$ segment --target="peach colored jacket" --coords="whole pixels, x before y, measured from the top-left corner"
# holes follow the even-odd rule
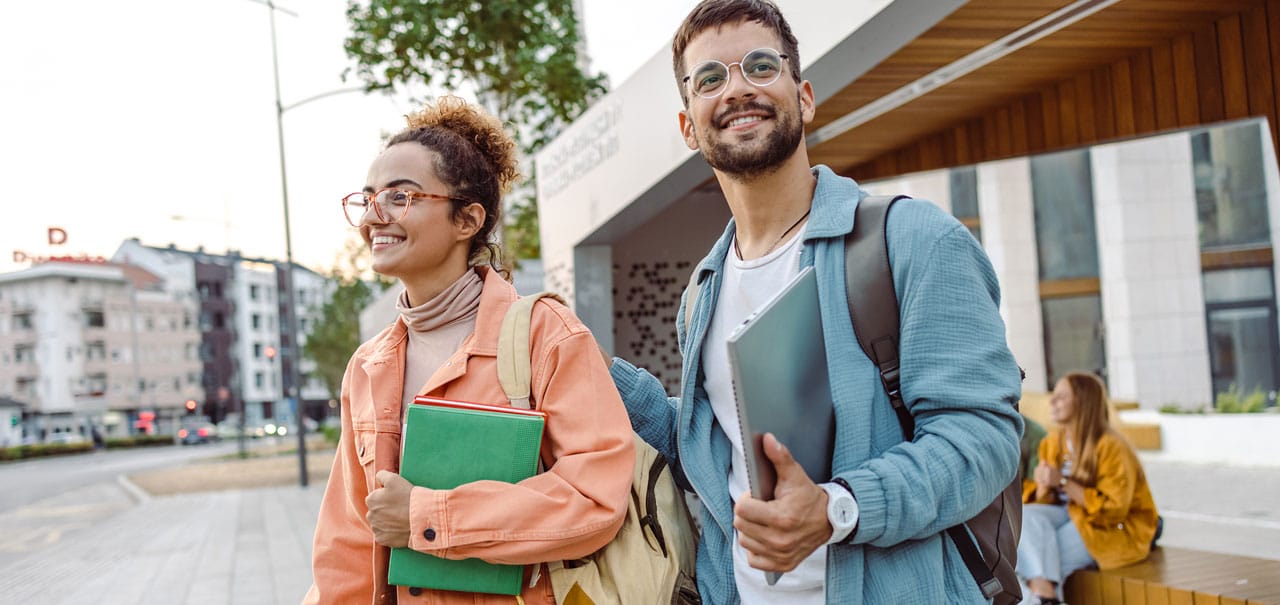
[[[1142,561],[1147,557],[1156,526],[1157,515],[1155,504],[1138,457],[1126,440],[1113,430],[1108,430],[1097,444],[1097,476],[1093,485],[1085,486],[1085,504],[1069,503],[1068,512],[1089,552],[1101,569],[1110,569]],[[1063,431],[1054,428],[1039,444],[1040,461],[1061,469],[1064,460]],[[1024,490],[1024,502],[1054,503],[1053,494],[1038,502],[1035,497],[1035,483]]]
[[[621,525],[627,508],[634,458],[631,424],[591,333],[567,307],[544,298],[533,307],[530,330],[533,404],[548,414],[540,457],[549,469],[516,485],[482,481],[445,491],[413,487],[410,503],[410,548],[449,559],[477,557],[492,562],[527,565],[522,600],[530,605],[554,602],[545,566],[529,564],[587,556],[610,541]],[[359,348],[352,357],[343,380],[341,400],[341,436],[321,507],[313,547],[313,583],[303,603],[359,604],[363,603],[514,604],[515,597],[390,587],[386,581],[389,549],[374,543],[364,500],[376,485],[374,478],[378,470],[398,471],[407,328],[400,319]],[[419,394],[509,406],[497,378],[496,357],[498,334],[505,311],[518,295],[494,270],[478,269],[485,281],[475,331],[428,381]],[[541,570],[537,584],[528,586],[533,569]]]

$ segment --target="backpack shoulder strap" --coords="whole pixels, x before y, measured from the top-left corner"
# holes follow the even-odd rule
[[[908,196],[893,196],[868,196],[857,203],[853,231],[845,239],[846,262],[845,266],[846,288],[850,316],[854,331],[863,350],[879,369],[883,385],[896,414],[905,439],[910,441],[914,432],[914,422],[901,396],[899,369],[899,310],[889,260],[886,233],[888,213],[893,203]]]
[[[514,408],[531,409],[532,405],[530,400],[531,386],[530,329],[532,309],[535,303],[542,298],[550,297],[564,304],[563,298],[552,292],[543,291],[529,296],[522,297],[513,302],[504,316],[499,336],[497,360],[499,382]]]
[[[860,345],[867,355],[878,367],[882,383],[896,414],[905,440],[910,441],[914,434],[914,421],[906,407],[901,392],[899,353],[900,326],[899,311],[888,254],[887,237],[887,217],[893,203],[908,196],[870,196],[860,201],[856,208],[854,230],[845,240],[846,256],[846,287],[851,320]],[[963,523],[946,529],[974,580],[987,598],[992,598],[1001,592],[1002,587]]]

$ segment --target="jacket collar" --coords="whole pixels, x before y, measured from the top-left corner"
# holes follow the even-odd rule
[[[460,351],[467,355],[479,355],[496,356],[498,338],[502,320],[508,308],[518,297],[515,288],[497,272],[487,267],[475,267],[484,281],[484,291],[481,297],[474,333],[466,338],[460,347]],[[378,344],[362,365],[367,370],[374,365],[383,365],[403,357],[407,345],[408,327],[398,313],[396,320],[376,339]]]
[[[485,282],[477,317],[475,331],[459,348],[468,355],[496,356],[500,331],[506,312],[519,296],[513,285],[502,277],[498,272],[487,267],[478,267],[474,270],[478,271]]]
[[[837,175],[828,167],[820,164],[813,167],[812,171],[818,179],[811,203],[811,212],[804,238],[805,243],[822,238],[843,237],[852,231],[854,222],[853,208],[863,195],[855,180]],[[694,277],[696,283],[701,284],[709,274],[719,271],[732,243],[736,228],[735,221],[731,218],[723,234],[697,268]]]

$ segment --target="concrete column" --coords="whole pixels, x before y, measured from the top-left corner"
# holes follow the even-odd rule
[[[1165,403],[1191,407],[1209,404],[1212,396],[1199,255],[1198,228],[1189,133],[1185,132],[1095,147],[1091,153],[1109,389],[1113,398],[1137,400],[1143,408],[1157,408]]]
[[[875,195],[893,195],[902,194],[932,202],[949,214],[951,213],[950,186],[950,169],[944,169],[907,175],[868,184],[865,189]]]
[[[1005,322],[1008,343],[1019,364],[1027,373],[1023,388],[1027,391],[1048,391],[1041,307],[1029,160],[1025,157],[979,165],[977,177],[979,211],[981,220],[983,246],[991,260],[1002,290],[1000,312]]]
[[[1265,121],[1258,121],[1258,127],[1261,131],[1261,141],[1263,162],[1263,170],[1267,195],[1271,245],[1273,252],[1280,249],[1280,164],[1278,164],[1270,129]],[[1280,302],[1280,263],[1273,262],[1273,300]]]
[[[613,306],[612,247],[607,245],[577,246],[574,250],[573,270],[574,276],[573,307],[577,315],[592,332],[598,343],[607,351],[614,351]]]

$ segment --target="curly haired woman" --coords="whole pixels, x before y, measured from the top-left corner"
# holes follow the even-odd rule
[[[412,486],[398,475],[401,427],[407,407],[418,394],[474,402],[509,406],[496,370],[497,339],[504,313],[518,296],[499,268],[500,248],[490,240],[499,217],[501,197],[518,175],[514,143],[496,119],[458,97],[446,97],[408,118],[408,128],[392,137],[370,167],[364,189],[343,199],[344,210],[371,250],[373,271],[398,279],[403,286],[396,322],[355,351],[344,378],[341,399],[342,433],[320,511],[313,551],[313,582],[305,603],[514,603],[514,597],[389,586],[387,582],[388,549],[405,547],[447,559],[477,558],[496,563],[526,565],[521,599],[528,604],[554,602],[543,562],[584,557],[613,539],[626,513],[634,455],[630,423],[590,331],[565,307],[545,297],[534,305],[531,321],[532,401],[548,415],[540,454],[547,470],[515,485],[482,480],[445,491]]]

